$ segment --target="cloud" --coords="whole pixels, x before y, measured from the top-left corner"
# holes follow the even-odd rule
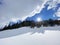
[[[31,17],[35,15],[36,14],[40,13],[44,7],[44,5],[49,4],[48,8],[46,9],[50,10],[48,9],[53,9],[53,11],[56,7],[59,2],[60,4],[60,1],[58,0],[59,1],[55,0],[51,1],[53,0],[44,0],[44,1],[41,5],[37,5],[37,6],[29,15],[24,17],[23,19],[24,21],[27,17]],[[55,12],[53,16],[55,17]],[[58,8],[58,10],[59,10],[59,9]],[[58,12],[58,14],[59,14],[59,13]]]
[[[44,7],[44,4],[49,0],[44,0],[41,2],[43,3],[39,5],[39,3],[34,10],[27,16],[25,17],[31,17],[35,15],[35,14],[40,12]]]
[[[60,7],[56,13],[55,13],[57,17],[60,17]]]
[[[31,11],[32,12],[35,8],[36,6],[42,4],[42,1],[40,0],[36,1],[38,0],[3,0],[2,3],[2,5],[0,5],[0,20],[1,18],[0,23],[3,23],[8,22],[12,19],[10,18],[17,18],[21,19],[21,18],[29,15]]]

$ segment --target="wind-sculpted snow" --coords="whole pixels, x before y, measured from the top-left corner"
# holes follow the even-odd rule
[[[37,28],[35,27],[34,29],[29,27],[24,27],[17,29],[8,30],[0,32],[0,39],[2,38],[13,37],[11,36],[23,35],[29,33],[31,34],[29,35],[32,35],[36,33],[40,34],[40,33],[44,35],[46,31],[60,31],[60,26],[56,26],[52,27],[48,26],[50,27],[43,27]]]

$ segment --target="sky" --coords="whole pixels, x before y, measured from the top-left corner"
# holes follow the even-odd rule
[[[1,21],[0,19],[0,25],[3,24],[7,23],[12,20],[20,19],[21,20],[22,19],[23,20],[27,17],[35,15],[35,14],[40,12],[44,7],[44,4],[49,0],[37,0],[39,1],[35,0],[24,0],[26,1],[22,0],[0,0],[1,4],[0,5],[0,17]],[[50,2],[52,3],[50,3],[48,8],[52,8],[56,6],[56,2],[60,3],[58,2],[60,2],[59,0],[58,1],[54,0],[52,1]],[[58,14],[58,17],[59,15],[58,11],[56,14]],[[53,6],[52,4],[53,2]]]
[[[60,26],[56,27],[52,28],[54,27],[50,28],[52,27],[45,28],[47,27],[43,28],[37,28],[39,29],[36,28],[32,29],[28,27],[27,28],[25,27],[17,29],[6,31],[0,32],[0,44],[3,45],[50,45],[48,44],[53,45],[60,45],[60,39],[58,38],[60,38],[59,34],[60,36],[60,32],[59,29],[60,31]],[[4,25],[10,21],[17,19],[21,19],[19,20],[24,19],[27,17],[29,17],[33,16],[38,13],[39,14],[44,7],[44,4],[49,0],[0,0],[0,28],[3,24]],[[60,0],[53,0],[50,4],[49,2],[49,6],[48,10],[54,7],[55,7],[56,3],[56,2],[60,3]],[[60,14],[59,11],[60,13],[60,7],[56,13],[55,12],[56,16],[58,16],[59,18]],[[53,31],[50,31],[51,30]]]
[[[55,1],[53,2],[54,1],[47,1],[44,5],[44,6],[39,13],[35,13],[35,15],[30,17],[27,17],[26,21],[27,20],[32,20],[36,21],[37,18],[41,18],[43,20],[50,20],[48,19],[56,20],[60,19],[60,16],[57,15],[60,15],[60,14],[55,14],[56,12],[60,12],[58,11],[60,7],[60,3],[59,3]],[[50,3],[52,3],[50,2],[55,3],[52,7],[52,4],[50,7]]]
[[[39,0],[38,1],[36,0],[4,0],[0,1],[3,3],[0,5],[0,20],[1,18],[0,22],[3,23],[4,21],[4,23],[9,21],[13,18],[14,18],[17,19],[15,18],[21,19],[21,18],[29,15],[36,7],[38,5],[42,4],[43,1]]]

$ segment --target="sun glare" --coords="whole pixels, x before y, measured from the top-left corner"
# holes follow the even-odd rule
[[[42,21],[42,19],[38,17],[37,19],[38,23],[40,21]]]

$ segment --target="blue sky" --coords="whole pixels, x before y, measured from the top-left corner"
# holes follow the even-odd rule
[[[50,9],[48,9],[49,5],[49,3],[48,5],[47,3],[43,5],[45,6],[38,14],[37,12],[34,16],[30,17],[27,17],[26,21],[27,20],[32,20],[36,21],[36,20],[38,17],[42,19],[43,20],[47,20],[51,19],[56,20],[57,19],[58,21],[58,15],[57,17],[55,13],[58,11],[59,7],[60,9],[60,3],[56,4],[56,6]]]

